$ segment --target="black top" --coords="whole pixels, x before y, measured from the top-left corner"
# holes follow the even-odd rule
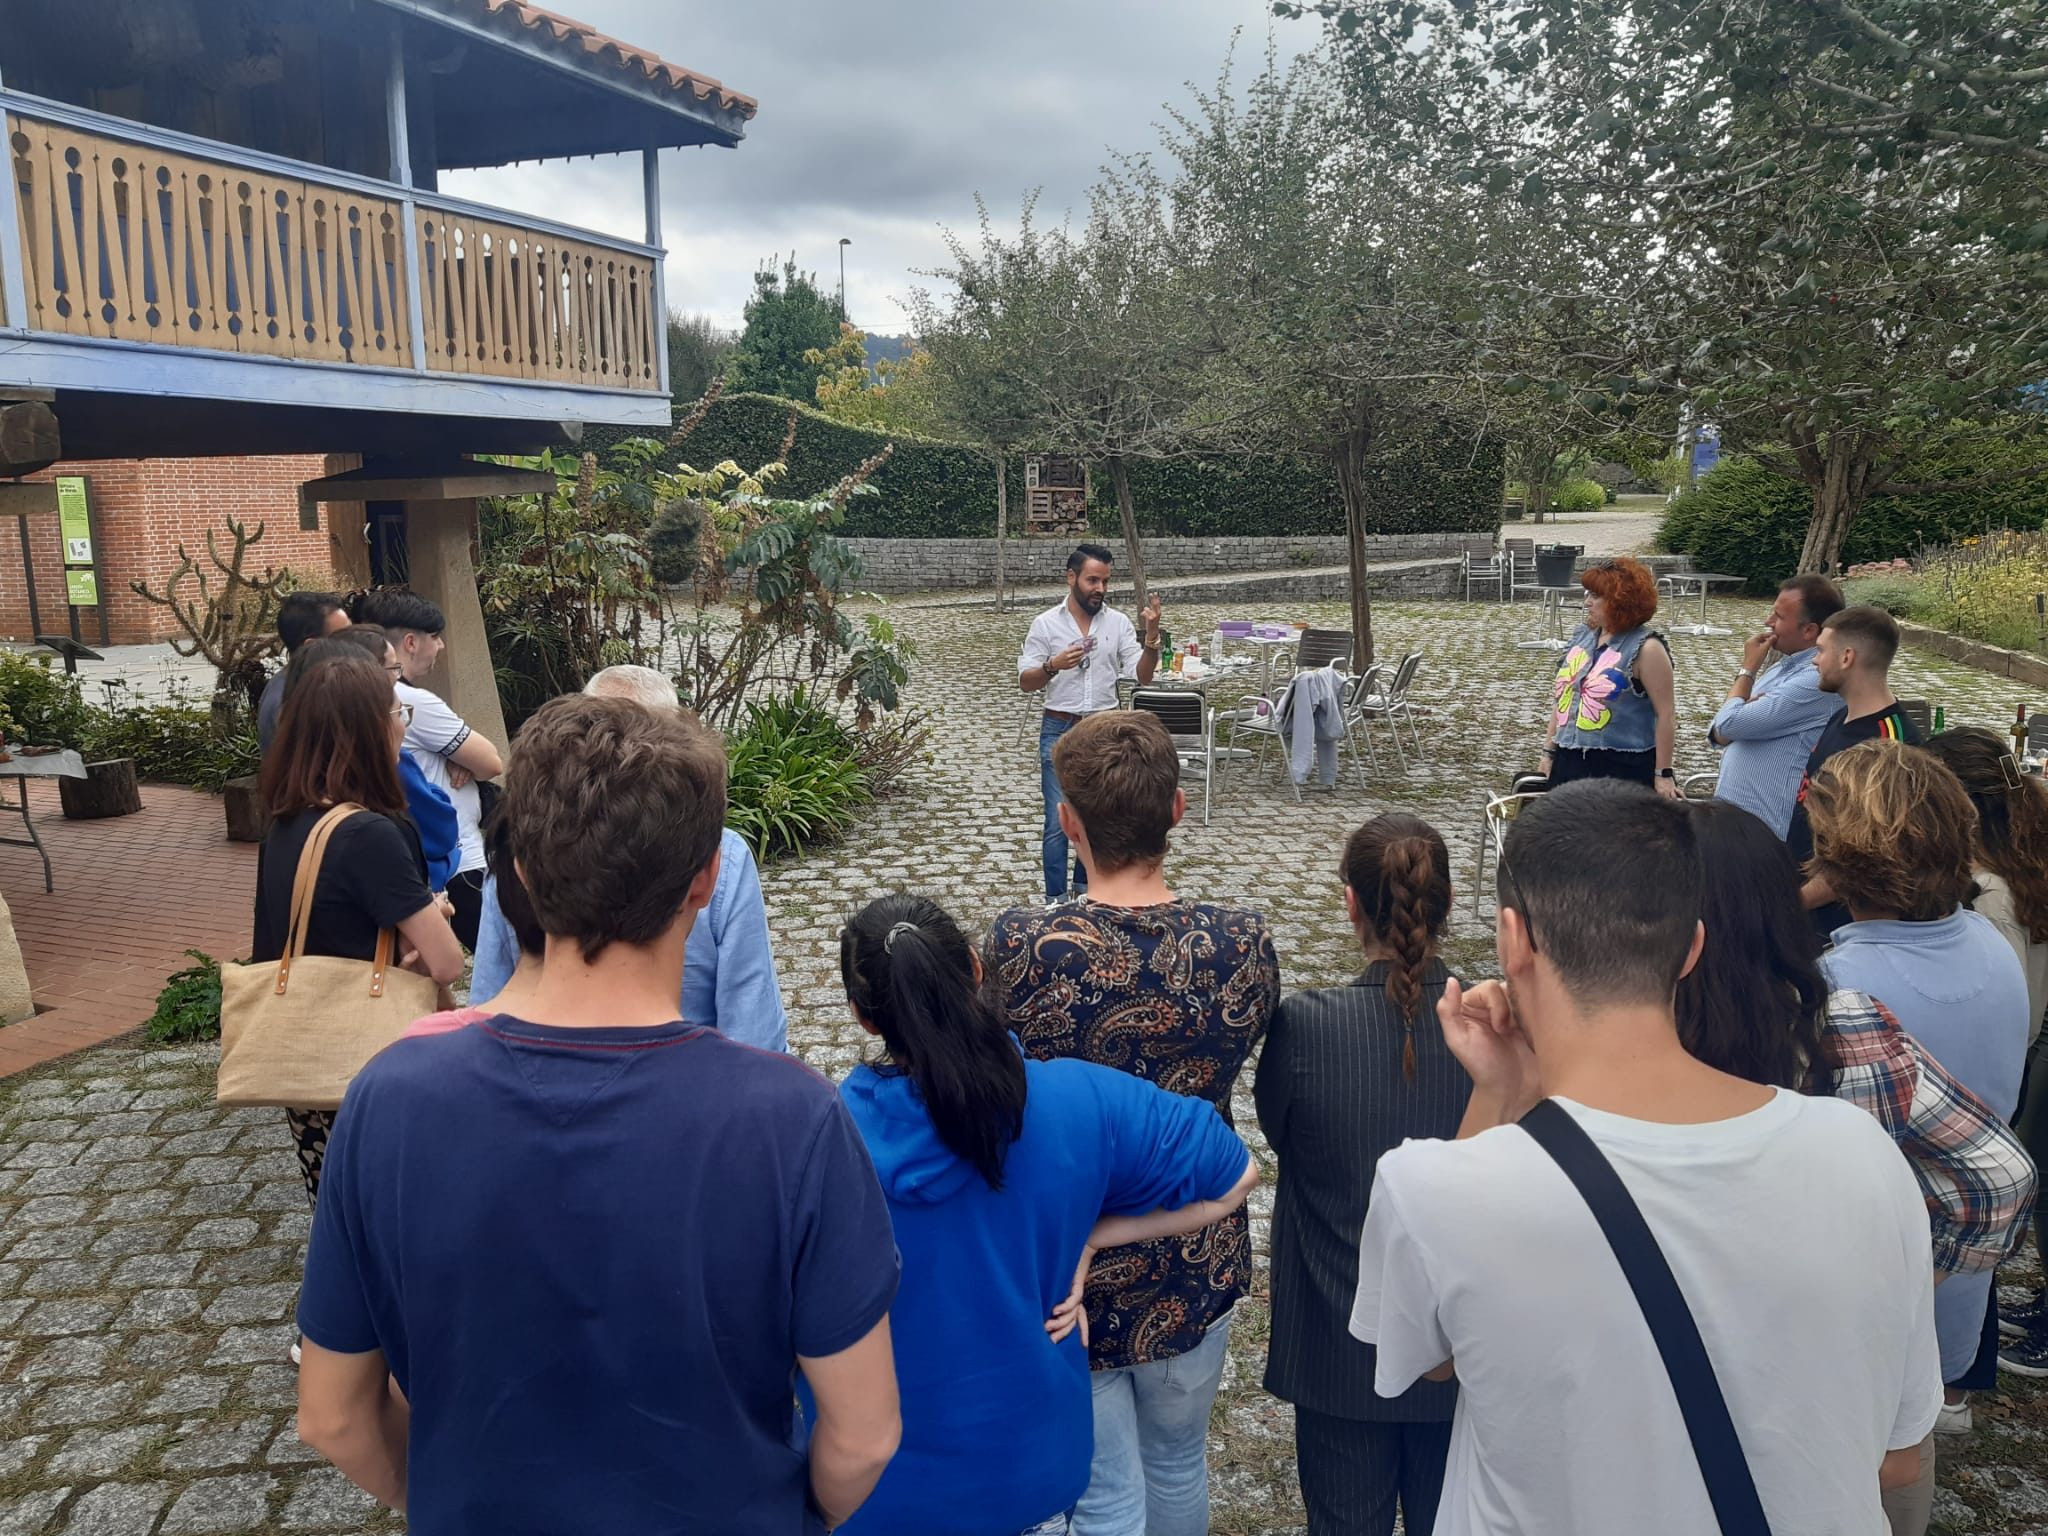
[[[306,953],[367,961],[374,959],[379,930],[410,918],[432,903],[417,835],[406,822],[365,810],[349,817],[332,831],[316,885]],[[251,961],[272,961],[282,957],[290,916],[290,903],[300,855],[313,828],[326,811],[316,807],[274,822],[260,849]]]
[[[1807,791],[1814,775],[1830,757],[1862,742],[1880,738],[1918,744],[1921,738],[1917,729],[1895,701],[1885,709],[1850,720],[1844,704],[1827,723],[1809,755],[1786,839],[1787,846],[1802,868],[1813,853],[1812,832],[1806,807]],[[1851,920],[1847,908],[1837,903],[1813,910],[1814,925],[1825,935]]]
[[[1450,973],[1434,959],[1425,972],[1421,1003],[1410,1032],[1384,990],[1389,965],[1378,961],[1348,986],[1288,994],[1280,1003],[1257,1067],[1254,1089],[1260,1124],[1280,1164],[1270,1240],[1271,1331],[1264,1385],[1274,1395],[1315,1412],[1361,1421],[1442,1422],[1453,1417],[1456,1384],[1419,1382],[1396,1399],[1379,1398],[1373,1387],[1377,1351],[1348,1332],[1358,1281],[1359,1246],[1379,1158],[1409,1138],[1455,1138],[1471,1092],[1471,1082],[1446,1045],[1434,1011]],[[1409,1081],[1402,1072],[1403,1038],[1413,1039],[1417,1076]]]

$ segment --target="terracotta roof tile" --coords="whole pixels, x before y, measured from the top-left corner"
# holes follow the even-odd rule
[[[697,101],[715,101],[720,109],[737,112],[745,119],[754,118],[758,105],[754,99],[724,87],[717,79],[672,63],[599,32],[589,26],[521,0],[460,0],[459,8],[478,9],[493,18],[513,23],[549,44],[567,50],[579,49],[584,53],[613,61],[617,66],[673,93],[687,92]]]

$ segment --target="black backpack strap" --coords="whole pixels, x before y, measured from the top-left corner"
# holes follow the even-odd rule
[[[1519,1123],[1554,1160],[1579,1191],[1602,1229],[1650,1328],[1674,1390],[1723,1536],[1769,1536],[1769,1527],[1741,1445],[1691,1311],[1651,1231],[1619,1176],[1587,1133],[1554,1100],[1539,1102]]]

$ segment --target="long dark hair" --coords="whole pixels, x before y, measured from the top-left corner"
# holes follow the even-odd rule
[[[302,672],[284,700],[270,750],[265,754],[259,781],[259,793],[271,817],[282,819],[314,806],[353,802],[391,817],[405,812],[405,799],[397,765],[398,745],[393,716],[396,701],[391,680],[380,665],[352,646],[339,646]],[[313,640],[301,648],[301,655],[326,643]]]
[[[1819,966],[1821,943],[1798,897],[1800,874],[1794,857],[1771,829],[1746,810],[1723,801],[1688,801],[1703,872],[1701,909],[1706,939],[1697,965],[1677,985],[1674,1003],[1681,1042],[1696,1059],[1744,1080],[1819,1094],[1827,1093],[1833,1058],[1823,1026],[1828,988]]]
[[[1402,1064],[1404,1078],[1412,1081],[1418,1071],[1412,1030],[1423,1001],[1423,978],[1432,949],[1448,919],[1452,901],[1449,856],[1441,835],[1428,823],[1408,813],[1388,812],[1369,820],[1349,837],[1343,857],[1342,873],[1375,937],[1394,951],[1386,984],[1387,995],[1403,1016],[1404,1034]]]
[[[850,1003],[880,1033],[890,1060],[878,1070],[908,1074],[942,1143],[977,1170],[991,1190],[1001,1190],[1007,1149],[1022,1133],[1027,1088],[1024,1062],[1002,1016],[977,986],[973,950],[963,931],[937,903],[917,895],[891,894],[870,902],[841,930],[841,973]]]

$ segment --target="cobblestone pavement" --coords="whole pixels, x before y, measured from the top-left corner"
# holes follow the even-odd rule
[[[211,1049],[146,1050],[117,1042],[0,1083],[0,1536],[385,1531],[401,1526],[311,1457],[293,1436],[289,1317],[309,1219],[290,1142],[278,1111],[220,1111],[211,1102]],[[932,758],[897,796],[872,810],[843,845],[772,867],[764,879],[796,1048],[822,1071],[842,1075],[861,1049],[836,981],[836,931],[845,913],[872,894],[895,887],[925,890],[974,923],[1038,895],[1038,801],[1032,716],[1010,679],[1026,615],[902,610],[896,616],[923,649],[911,702],[936,714]],[[1183,893],[1259,905],[1275,919],[1288,986],[1333,984],[1354,969],[1333,869],[1341,837],[1368,813],[1399,804],[1434,819],[1450,841],[1461,888],[1470,881],[1479,804],[1534,754],[1551,658],[1510,648],[1536,625],[1531,608],[1431,604],[1381,607],[1377,634],[1384,654],[1422,647],[1428,761],[1400,770],[1382,733],[1381,772],[1296,802],[1282,780],[1229,779],[1205,828],[1196,813],[1177,835],[1169,875]],[[1217,1532],[1298,1532],[1289,1411],[1257,1389],[1266,1333],[1262,1278],[1239,1320],[1212,1437]],[[2048,1402],[2008,1377],[2008,1392],[1983,1405],[1978,1433],[1944,1455],[1938,1527],[1950,1533],[2048,1531]],[[1908,652],[1897,666],[1900,693],[1941,700],[1951,722],[2003,725],[2022,690],[1939,659]],[[1699,729],[1738,665],[1733,639],[1676,639],[1684,771],[1711,766]],[[1449,946],[1454,966],[1470,974],[1490,967],[1490,889],[1479,918],[1462,898]],[[1177,633],[1204,634],[1223,614],[1199,610],[1168,614]],[[1737,627],[1761,615],[1760,603],[1715,602],[1714,618]],[[1236,1103],[1240,1128],[1258,1144],[1246,1077]],[[1340,609],[1321,605],[1295,616],[1341,625]],[[1260,1243],[1271,1190],[1254,1194]]]

